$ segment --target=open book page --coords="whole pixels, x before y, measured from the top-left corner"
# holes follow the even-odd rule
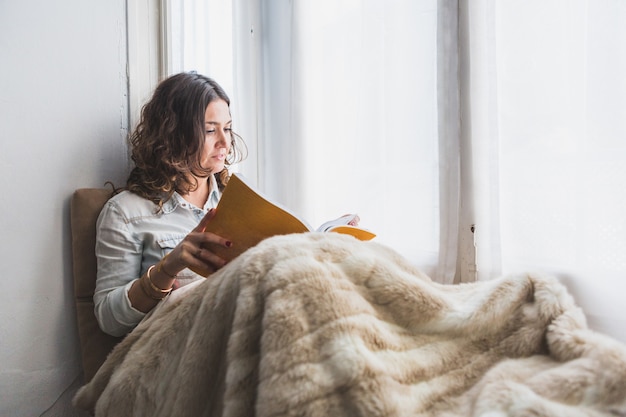
[[[226,260],[231,260],[249,248],[254,246],[264,239],[276,235],[307,232],[313,230],[305,221],[278,204],[271,201],[247,183],[241,175],[233,174],[230,179],[215,210],[215,215],[206,226],[205,231],[214,233],[233,242],[232,247],[228,248],[215,244],[209,244],[206,248]],[[371,240],[375,235],[357,227],[346,225],[350,221],[343,218],[334,220],[329,230],[350,234],[362,240]],[[194,270],[198,274],[208,276],[210,272]]]
[[[349,215],[345,215],[333,220],[324,223],[316,229],[316,231],[325,232],[333,232],[349,234],[361,240],[372,240],[376,235],[369,231],[353,225],[350,223],[354,222],[358,223],[359,219],[357,214],[351,214]]]
[[[351,225],[354,223],[358,223],[359,219],[358,215],[354,214],[345,215],[340,217],[336,219],[331,220],[324,223],[317,228],[316,231],[325,232],[329,231],[336,226]]]
[[[366,241],[372,239],[377,236],[372,232],[368,230],[355,226],[347,225],[336,225],[326,231],[330,232],[339,233],[351,235],[360,240]]]

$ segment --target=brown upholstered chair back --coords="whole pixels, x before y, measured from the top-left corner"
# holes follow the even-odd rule
[[[106,334],[99,327],[94,312],[93,296],[95,289],[97,265],[95,256],[96,222],[98,216],[105,203],[111,195],[111,190],[101,189],[83,188],[75,191],[72,197],[70,210],[71,224],[74,291],[77,315],[78,329],[85,382],[90,380],[102,364],[112,349],[121,339]]]

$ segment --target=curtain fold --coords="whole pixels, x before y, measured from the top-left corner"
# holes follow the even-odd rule
[[[306,16],[298,12],[301,8],[300,1],[261,2],[262,45],[261,54],[262,97],[259,112],[263,124],[260,134],[264,147],[260,149],[259,176],[261,188],[269,195],[305,218],[303,208],[307,194],[304,181],[303,170],[307,159],[303,152],[304,142],[301,119],[303,99],[301,91],[303,87],[299,53],[303,36],[295,29],[306,23]]]
[[[459,252],[460,188],[460,133],[461,125],[460,102],[459,67],[459,27],[458,23],[459,9],[459,0],[442,0],[437,3],[437,92],[439,147],[439,173],[440,227],[439,260],[437,275],[438,281],[450,284],[454,282],[457,274],[457,261]]]
[[[263,35],[263,28],[261,20],[261,7],[257,1],[245,0],[232,0],[232,26],[233,48],[232,66],[233,74],[233,93],[231,99],[231,108],[234,129],[243,138],[247,148],[247,156],[245,163],[233,168],[233,171],[239,172],[245,175],[248,181],[258,187],[261,180],[261,165],[260,150],[265,148],[262,138],[263,119],[261,114],[263,91],[261,44]]]
[[[457,281],[462,282],[487,279],[500,275],[501,271],[499,226],[499,184],[498,159],[499,128],[497,115],[498,95],[498,76],[496,66],[494,0],[481,0],[477,1],[459,0],[459,29],[461,117],[462,123],[460,135],[461,149],[461,204],[459,230],[459,253],[457,273]]]

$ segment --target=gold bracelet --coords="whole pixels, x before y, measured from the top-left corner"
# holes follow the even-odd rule
[[[144,278],[145,277],[140,277],[138,281],[139,281],[140,288],[145,295],[153,299],[158,299],[149,293],[149,288],[147,288]]]
[[[151,278],[151,274],[150,274],[152,269],[156,267],[153,265],[148,268],[146,275],[148,279],[148,282],[153,291],[154,291],[161,294],[162,295],[161,299],[168,295],[172,290],[172,288],[166,289],[162,289],[158,287],[153,283]]]
[[[170,274],[168,271],[167,272],[163,266],[164,261],[167,257],[170,254],[166,254],[157,265],[157,272],[162,273],[166,275],[170,278],[174,278],[178,275],[176,274]]]
[[[144,275],[139,279],[140,287],[143,293],[150,298],[154,300],[160,301],[161,300],[166,297],[157,297],[152,294],[148,285],[148,283],[146,283],[147,277]]]

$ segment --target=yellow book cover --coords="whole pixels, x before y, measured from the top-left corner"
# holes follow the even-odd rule
[[[343,233],[352,235],[361,240],[370,240],[377,235],[359,227],[346,224],[356,216],[343,216],[339,218],[325,223],[317,229],[311,229],[308,224],[286,209],[268,199],[250,185],[240,175],[232,174],[219,202],[216,208],[214,216],[207,224],[204,232],[212,232],[233,242],[232,248],[226,248],[216,244],[212,244],[207,248],[226,260],[232,260],[249,248],[254,246],[264,239],[271,236],[314,231]],[[208,276],[209,272],[195,270],[199,275]]]

